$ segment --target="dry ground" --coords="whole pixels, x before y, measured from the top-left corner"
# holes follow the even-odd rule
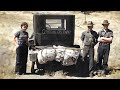
[[[3,79],[8,79],[6,78],[15,79],[13,78],[20,79],[92,79],[88,77],[84,78],[80,77],[75,77],[65,76],[60,72],[59,71],[52,77],[51,77],[47,75],[42,76],[38,75],[31,75],[15,76],[13,72],[14,72],[15,58],[15,46],[13,42],[13,36],[16,31],[20,29],[19,25],[20,27],[21,22],[25,21],[28,22],[29,26],[29,30],[28,31],[29,35],[31,35],[33,28],[33,23],[32,21],[34,12],[35,13],[40,13],[44,14],[48,13],[55,14],[59,13],[64,14],[72,14],[76,15],[76,19],[75,36],[75,44],[79,44],[81,47],[82,49],[80,37],[82,32],[87,29],[85,24],[84,26],[83,24],[85,20],[85,15],[80,12],[70,11],[31,11],[18,11],[0,11],[0,22],[1,20],[0,27],[0,31],[1,29],[0,36],[0,44],[1,42],[0,49],[0,67],[1,65],[0,72],[0,78]],[[120,32],[119,28],[120,22],[120,11],[111,11],[109,12],[94,12],[89,14],[91,15],[86,15],[86,19],[87,21],[92,20],[94,23],[94,30],[98,31],[101,30],[102,26],[101,24],[104,19],[108,19],[110,23],[110,24],[109,28],[113,30],[114,34],[113,44],[112,42],[111,47],[111,48],[109,60],[109,67],[114,69],[120,69],[120,54],[119,56],[120,50],[120,46],[119,48],[120,42]],[[117,71],[113,71],[111,75],[109,75],[104,79],[111,79],[109,78],[115,79],[119,79],[120,77],[120,71],[118,70]],[[28,58],[28,68],[27,72],[30,72],[30,63],[31,63]],[[102,79],[105,77],[93,77],[93,79]],[[96,56],[97,44],[95,47],[95,59],[96,61]]]

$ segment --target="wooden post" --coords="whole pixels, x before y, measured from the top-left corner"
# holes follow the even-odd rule
[[[86,25],[87,24],[86,17],[86,12],[84,12],[85,17],[85,21],[84,21],[83,25]]]

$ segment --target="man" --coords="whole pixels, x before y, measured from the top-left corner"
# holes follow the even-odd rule
[[[16,61],[15,72],[17,75],[21,75],[26,73],[27,58],[28,54],[28,37],[29,37],[27,32],[26,31],[28,27],[28,24],[25,22],[24,21],[21,25],[21,30],[15,33],[14,40],[14,41],[16,45]]]
[[[113,37],[113,31],[109,29],[108,28],[108,27],[110,23],[109,24],[108,20],[104,20],[102,24],[103,25],[103,29],[102,30],[98,32],[99,36],[98,40],[99,44],[98,49],[97,64],[97,68],[99,69],[103,69],[103,71],[106,71],[108,67],[108,61],[110,49],[110,44],[112,43]]]
[[[81,36],[81,40],[82,40],[84,46],[83,51],[83,59],[86,63],[87,59],[88,55],[89,57],[89,75],[90,77],[93,76],[94,62],[94,47],[97,43],[98,36],[97,32],[93,30],[93,25],[94,25],[92,21],[88,21],[87,25],[88,29],[88,30],[83,32]]]

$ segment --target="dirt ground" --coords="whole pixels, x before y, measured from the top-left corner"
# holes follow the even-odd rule
[[[13,36],[16,31],[20,29],[20,24],[25,21],[28,22],[29,26],[28,31],[29,35],[31,35],[33,28],[33,15],[34,13],[49,14],[71,14],[75,15],[75,39],[74,44],[77,44],[81,46],[82,49],[82,46],[80,38],[82,32],[87,29],[86,25],[83,24],[85,20],[85,15],[79,11],[0,11],[0,22],[1,20],[0,27],[0,31],[1,29],[0,36],[0,44],[1,42],[0,49],[0,66],[1,64],[0,73],[0,78],[3,79],[11,78],[14,79],[119,79],[120,77],[120,70],[119,72],[120,66],[120,54],[119,56],[120,50],[120,46],[119,48],[120,42],[120,32],[119,28],[120,22],[120,11],[99,12],[95,12],[91,13],[88,15],[86,15],[86,21],[93,21],[94,25],[94,30],[98,32],[98,31],[102,29],[102,25],[100,24],[104,21],[102,20],[108,19],[110,23],[110,24],[109,28],[113,30],[114,34],[114,37],[113,42],[111,45],[111,49],[109,59],[109,67],[113,69],[116,69],[117,71],[112,72],[112,74],[105,77],[98,77],[96,76],[92,78],[88,77],[83,77],[67,76],[63,75],[61,71],[56,72],[54,76],[44,75],[35,75],[29,74],[27,75],[15,76],[13,72],[14,72],[15,60],[15,46],[13,42]],[[27,72],[30,73],[31,63],[31,62],[28,57],[27,70]],[[96,45],[95,48],[95,59],[96,61],[97,49],[98,45]]]

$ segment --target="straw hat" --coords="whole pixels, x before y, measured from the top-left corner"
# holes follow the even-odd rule
[[[108,25],[111,24],[107,21],[109,20],[104,20],[102,24],[102,25],[106,24]]]
[[[87,26],[93,26],[94,25],[92,21],[88,21],[87,24]]]

